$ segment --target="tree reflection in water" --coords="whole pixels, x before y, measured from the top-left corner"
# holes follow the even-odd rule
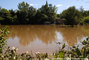
[[[31,45],[32,46],[38,44],[38,47],[35,48],[41,47],[41,49],[44,44],[46,45],[43,47],[47,47],[48,46],[52,48],[52,46],[54,50],[56,49],[53,47],[57,47],[55,46],[56,44],[56,42],[61,42],[61,39],[63,43],[64,42],[68,43],[68,45],[73,45],[78,42],[76,41],[79,40],[80,40],[84,37],[89,36],[89,27],[88,29],[89,26],[84,26],[70,27],[65,28],[67,27],[61,27],[57,25],[56,26],[52,25],[17,25],[19,26],[14,25],[12,27],[11,25],[9,29],[10,31],[10,35],[9,33],[8,39],[11,38],[8,44],[9,44],[13,45],[11,41],[14,41],[12,40],[16,37],[18,37],[18,44],[16,42],[17,46],[19,44],[21,47],[21,45],[26,46]]]

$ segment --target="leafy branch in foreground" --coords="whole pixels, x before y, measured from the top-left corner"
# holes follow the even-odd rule
[[[6,39],[5,39],[7,35],[9,32],[7,28],[9,27],[7,26],[5,27],[1,27],[0,32],[0,52],[1,54],[5,45],[6,47]]]
[[[69,51],[64,49],[66,46],[67,45],[63,44],[62,49],[58,50],[60,51],[54,55],[54,57],[59,58],[63,58],[70,57],[71,54],[71,58],[82,58],[80,59],[85,58],[89,58],[89,37],[87,38],[85,38],[87,39],[81,42],[84,46],[83,45],[82,49],[79,49],[79,46],[73,46],[68,48],[70,48]]]

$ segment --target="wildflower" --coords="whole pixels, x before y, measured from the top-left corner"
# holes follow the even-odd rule
[[[56,53],[53,53],[53,55],[56,55]]]
[[[26,51],[26,54],[28,54],[28,51]]]
[[[16,47],[12,47],[13,51],[15,48]]]
[[[21,60],[23,59],[18,59]]]
[[[49,60],[47,57],[45,60]]]
[[[15,49],[18,50],[18,48]]]
[[[2,55],[1,57],[3,58],[5,56]]]
[[[83,59],[86,60],[88,60],[88,58]]]
[[[10,31],[7,31],[7,33],[10,33]]]
[[[36,52],[36,54],[40,54],[40,52]]]
[[[14,58],[15,59],[16,59],[15,55]]]
[[[66,60],[71,60],[71,58],[67,57],[66,56]]]

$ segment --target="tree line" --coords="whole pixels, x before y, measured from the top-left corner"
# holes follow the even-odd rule
[[[14,9],[8,10],[4,8],[0,8],[0,24],[3,25],[15,25],[30,24],[61,24],[70,25],[85,24],[89,24],[89,11],[86,11],[82,8],[79,9],[81,10],[76,9],[74,6],[70,7],[62,12],[63,13],[57,14],[57,7],[52,5],[53,4],[48,4],[46,0],[46,4],[44,5],[42,5],[42,7],[38,9],[34,8],[33,6],[29,6],[29,4],[25,2],[19,3],[18,6],[18,10],[12,10]]]
[[[89,10],[84,10],[82,6],[79,10],[74,7],[76,6],[71,6],[73,7],[70,7],[62,12],[59,16],[60,16],[60,19],[62,19],[64,24],[67,25],[76,25],[80,24],[81,25],[85,24],[89,24]]]

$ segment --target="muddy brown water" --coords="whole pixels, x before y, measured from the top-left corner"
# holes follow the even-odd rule
[[[85,26],[69,27],[65,27],[57,25],[12,25],[10,26],[9,27],[10,34],[8,36],[7,41],[7,45],[11,47],[13,47],[13,46],[19,49],[17,52],[19,53],[23,53],[27,51],[30,52],[34,53],[39,52],[44,53],[48,53],[50,54],[55,52],[61,48],[62,44],[64,44],[64,42],[67,46],[71,46],[75,45],[80,44],[79,40],[80,41],[85,39],[85,37],[89,36],[89,26]],[[56,43],[58,42],[62,43],[60,45]]]

